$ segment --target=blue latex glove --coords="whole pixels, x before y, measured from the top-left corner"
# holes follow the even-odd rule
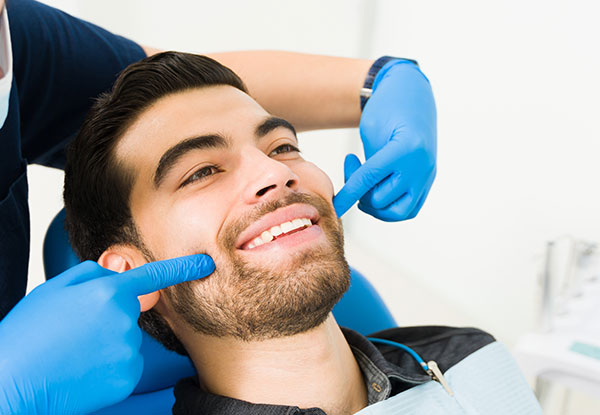
[[[137,297],[175,284],[207,276],[214,270],[214,262],[204,254],[151,263],[121,274],[102,268],[96,262],[86,261],[39,286],[16,305],[0,324],[0,414],[48,414],[87,413],[123,400],[132,392],[141,376],[143,365],[140,349],[142,334],[137,322],[140,312],[140,304]]]
[[[365,106],[361,117],[360,130],[366,161],[363,165],[355,154],[347,154],[344,165],[345,185],[334,198],[333,202],[338,216],[340,217],[359,199],[359,210],[385,221],[399,221],[414,218],[421,208],[429,192],[436,175],[437,132],[435,103],[431,87],[428,80],[414,63],[402,60],[395,60],[387,63],[378,73],[374,82],[372,95]]]

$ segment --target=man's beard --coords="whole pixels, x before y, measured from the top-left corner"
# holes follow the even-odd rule
[[[224,229],[218,242],[225,254],[223,258],[214,258],[217,265],[215,273],[204,280],[192,281],[170,287],[163,291],[175,312],[196,332],[217,337],[229,336],[245,341],[257,341],[303,333],[323,323],[334,306],[348,289],[350,280],[350,271],[344,256],[342,227],[331,206],[325,199],[315,195],[292,193],[286,198],[265,203],[249,215]],[[305,203],[313,206],[318,210],[320,217],[319,223],[327,239],[327,243],[314,248],[305,248],[298,252],[291,252],[283,268],[246,263],[235,248],[235,241],[242,230],[262,216],[277,209],[295,203]]]

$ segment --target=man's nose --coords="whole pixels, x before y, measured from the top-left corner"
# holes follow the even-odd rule
[[[252,204],[282,197],[291,191],[296,190],[299,184],[299,177],[286,164],[269,157],[261,151],[252,149],[247,151],[244,158],[246,166],[245,171],[249,172],[246,182],[248,185],[244,192],[244,202]]]

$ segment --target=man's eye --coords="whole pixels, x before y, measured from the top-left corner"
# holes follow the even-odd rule
[[[278,147],[269,154],[269,157],[280,154],[285,153],[296,152],[300,152],[300,150],[296,147],[290,144],[283,144]]]
[[[197,181],[202,180],[216,173],[220,172],[219,166],[211,165],[207,166],[201,168],[194,173],[190,176],[181,184],[180,188]]]

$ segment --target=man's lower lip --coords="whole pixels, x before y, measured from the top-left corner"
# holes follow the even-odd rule
[[[256,247],[254,248],[241,250],[241,251],[250,253],[255,252],[263,252],[272,249],[290,249],[295,248],[306,243],[311,242],[323,235],[323,232],[321,228],[317,223],[302,230],[283,236],[277,238],[272,241]]]

